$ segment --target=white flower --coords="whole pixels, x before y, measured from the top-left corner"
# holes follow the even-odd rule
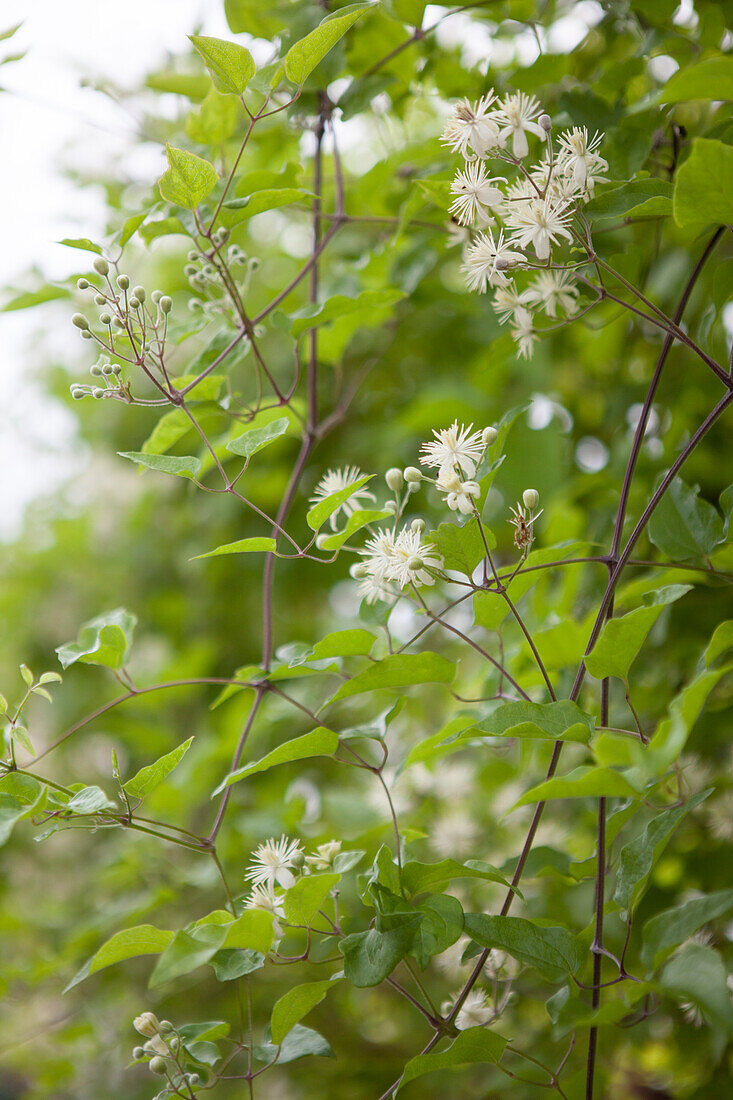
[[[537,337],[537,333],[534,327],[532,314],[526,309],[522,307],[515,311],[514,319],[511,328],[512,337],[518,346],[518,354],[520,358],[531,359]]]
[[[469,228],[458,224],[455,220],[451,219],[446,226],[448,237],[446,247],[460,247],[464,255],[466,247],[471,244],[471,234]]]
[[[509,281],[504,269],[524,261],[521,253],[512,250],[504,242],[503,229],[496,241],[490,229],[479,236],[475,243],[467,249],[464,263],[461,269],[466,276],[467,283],[469,290],[477,290],[481,293],[485,292],[489,286],[506,286]]]
[[[544,132],[536,121],[532,121],[540,115],[541,107],[539,101],[533,96],[519,92],[512,95],[507,95],[500,101],[499,108],[495,111],[494,116],[500,127],[500,137],[506,142],[511,136],[513,155],[520,160],[530,152],[526,134],[531,133],[544,139]]]
[[[553,318],[557,316],[558,305],[568,317],[576,312],[578,291],[569,272],[564,271],[548,270],[539,273],[525,293],[525,300],[533,304],[542,305],[547,315]]]
[[[559,160],[550,166],[549,161],[543,161],[531,170],[531,176],[540,191],[544,192],[554,200],[569,203],[575,202],[584,195],[585,188],[577,184],[571,174],[566,175]]]
[[[364,559],[363,564],[366,568],[368,575],[364,580],[371,578],[382,580],[388,578],[394,564],[395,552],[395,540],[394,531],[390,529],[382,529],[366,541],[364,549],[359,552]]]
[[[448,145],[466,159],[472,159],[469,150],[475,155],[481,156],[493,148],[497,148],[501,143],[498,125],[489,109],[496,98],[491,90],[472,105],[467,98],[455,107],[453,114],[446,124],[441,139],[443,143]]]
[[[475,507],[472,498],[480,496],[480,485],[474,481],[463,481],[455,470],[444,466],[439,473],[436,483],[438,490],[447,494],[446,503],[451,510],[457,510],[464,514],[471,514]]]
[[[484,226],[489,224],[490,218],[485,209],[503,204],[504,194],[497,184],[507,182],[503,177],[488,177],[483,161],[477,160],[466,165],[465,170],[458,171],[451,185],[451,192],[458,196],[450,207],[450,213],[454,215],[460,224],[465,226],[476,224]]]
[[[432,544],[423,542],[420,531],[405,527],[395,539],[395,548],[394,563],[390,571],[389,579],[397,581],[403,589],[410,584],[434,585],[434,579],[428,569],[441,569],[443,564],[442,558],[436,554]]]
[[[548,195],[543,199],[538,197],[526,203],[515,204],[507,213],[507,223],[515,231],[513,238],[522,248],[527,248],[531,243],[539,260],[548,260],[551,244],[555,244],[560,236],[572,241],[572,235],[568,227],[570,213],[566,203],[558,203]]]
[[[497,287],[492,303],[492,307],[498,316],[499,323],[504,324],[508,321],[514,321],[518,310],[522,309],[528,302],[527,291],[518,292],[514,283],[509,283],[506,287]]]
[[[360,580],[358,586],[358,591],[361,599],[366,601],[368,605],[372,605],[378,600],[386,602],[394,598],[397,594],[394,590],[383,578],[378,575],[369,574]]]
[[[421,447],[420,463],[428,467],[453,470],[458,466],[470,479],[475,474],[477,465],[485,450],[480,431],[472,432],[473,424],[466,426],[455,421],[449,428],[433,431],[434,440],[424,443]]]
[[[271,913],[273,917],[273,930],[276,936],[283,936],[283,930],[278,919],[284,919],[285,915],[281,895],[276,894],[272,886],[268,885],[255,885],[244,903],[245,908],[261,910]]]
[[[296,879],[290,868],[296,866],[302,853],[300,843],[283,835],[278,841],[270,839],[256,849],[252,856],[251,865],[243,877],[257,885],[266,885],[271,889],[275,883],[286,889],[293,885]]]
[[[314,854],[310,856],[306,856],[306,862],[317,871],[324,871],[331,867],[336,856],[341,850],[341,842],[337,840],[332,840],[318,846],[315,850]]]
[[[480,989],[474,988],[469,992],[462,1005],[455,1020],[455,1025],[458,1030],[463,1030],[473,1027],[482,1026],[488,1023],[493,1019],[495,1014],[493,1008],[489,1002],[486,992]],[[444,1016],[449,1014],[458,995],[447,1001],[441,1007],[441,1012]]]
[[[356,482],[364,476],[359,467],[346,467],[342,469],[329,469],[318,483],[310,500],[313,505]],[[347,519],[357,510],[361,507],[360,500],[367,500],[375,501],[375,496],[363,486],[355,490],[330,516],[330,526],[335,532],[337,517],[342,510]]]
[[[574,127],[559,136],[558,166],[564,175],[572,177],[576,185],[589,194],[593,193],[595,183],[602,178],[602,173],[608,169],[608,163],[597,152],[604,135],[597,131],[589,141],[587,127]]]

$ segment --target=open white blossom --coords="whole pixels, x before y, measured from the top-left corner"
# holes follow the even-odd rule
[[[451,219],[446,225],[448,237],[446,244],[446,248],[460,247],[465,260],[465,251],[471,242],[471,233],[469,227],[458,224],[455,220]]]
[[[329,869],[333,864],[335,857],[341,852],[341,842],[337,840],[332,840],[318,846],[315,850],[314,854],[310,856],[306,856],[306,863],[316,871],[324,871]]]
[[[403,589],[410,584],[434,585],[434,578],[428,569],[442,569],[443,559],[436,553],[433,544],[423,542],[421,532],[406,526],[395,539],[395,558],[389,579],[397,581]]]
[[[491,1021],[494,1017],[494,1010],[488,999],[486,992],[482,989],[474,988],[467,995],[456,1017],[455,1025],[458,1030],[463,1030],[473,1027],[483,1026]],[[440,1010],[443,1015],[450,1013],[456,998],[455,997],[443,1003]]]
[[[276,936],[283,936],[283,930],[278,919],[284,919],[285,915],[282,900],[282,896],[276,893],[270,884],[264,885],[255,885],[244,903],[246,909],[258,909],[272,914],[274,918],[273,925],[273,930]]]
[[[395,560],[395,538],[394,531],[390,529],[382,529],[367,540],[363,549],[359,552],[364,559],[364,565],[370,578],[376,578],[380,580],[389,579]]]
[[[472,105],[467,98],[456,106],[453,114],[446,124],[442,136],[442,141],[468,160],[473,159],[471,155],[482,156],[493,148],[497,148],[501,143],[499,129],[493,113],[490,109],[496,98],[492,90]]]
[[[558,306],[568,317],[576,312],[578,290],[569,272],[553,270],[547,270],[539,273],[525,293],[525,301],[532,304],[541,305],[547,315],[553,318],[557,316]]]
[[[492,303],[492,307],[498,316],[499,323],[504,324],[510,321],[514,321],[517,311],[525,307],[528,303],[527,290],[519,292],[513,283],[509,283],[506,287],[497,287]]]
[[[257,885],[266,885],[272,888],[275,883],[286,889],[294,884],[296,878],[291,869],[296,866],[297,859],[302,855],[302,849],[300,843],[283,835],[277,842],[272,838],[259,846],[252,855],[250,868],[246,871],[244,877]]]
[[[503,229],[496,240],[490,229],[479,236],[475,243],[466,252],[465,261],[461,269],[466,276],[468,288],[483,293],[488,287],[507,286],[509,279],[505,273],[506,269],[524,261],[522,254],[510,248],[504,241]]]
[[[467,427],[455,420],[449,428],[433,431],[434,440],[424,443],[421,447],[420,461],[422,465],[433,468],[453,470],[457,467],[465,473],[468,478],[472,478],[485,449],[480,431],[473,432],[473,423]]]
[[[500,136],[505,142],[511,137],[513,155],[520,160],[530,152],[526,134],[531,133],[541,138],[545,137],[544,132],[535,120],[541,112],[541,105],[535,97],[521,92],[504,96],[493,116],[500,127]]]
[[[346,467],[339,469],[329,469],[316,486],[310,501],[312,505],[316,504],[337,492],[345,489],[350,485],[355,483],[364,476],[359,467]],[[347,519],[361,507],[361,500],[368,500],[375,502],[375,496],[365,487],[359,487],[330,515],[330,525],[334,532],[337,528],[337,518],[342,511]]]
[[[577,186],[584,189],[590,196],[593,192],[595,184],[608,169],[608,162],[600,156],[597,151],[603,139],[603,134],[597,131],[591,140],[586,127],[574,127],[559,136],[558,168],[564,175],[572,177]]]
[[[459,511],[464,514],[472,513],[475,506],[472,498],[480,496],[480,487],[478,483],[470,480],[464,482],[455,470],[444,467],[440,471],[435,485],[439,491],[446,493],[446,502],[449,508],[454,511]]]
[[[572,235],[569,228],[570,214],[567,204],[557,202],[547,195],[544,199],[536,198],[527,203],[516,204],[507,214],[507,224],[515,231],[512,240],[526,249],[531,243],[539,260],[549,260],[551,244],[556,244],[560,236],[572,241]]]
[[[506,184],[504,177],[488,177],[483,161],[477,160],[466,164],[464,171],[458,171],[451,185],[451,192],[457,196],[450,207],[450,213],[454,215],[460,224],[465,226],[477,224],[482,227],[488,225],[491,219],[488,210],[503,203],[504,195],[498,183]]]
[[[361,600],[366,600],[367,605],[372,605],[378,601],[387,602],[394,598],[397,594],[394,589],[384,578],[377,575],[369,574],[359,580],[358,589],[359,595]]]
[[[520,358],[531,359],[537,338],[537,333],[534,327],[533,316],[527,309],[522,307],[516,311],[511,328],[511,334],[518,347],[518,354]]]

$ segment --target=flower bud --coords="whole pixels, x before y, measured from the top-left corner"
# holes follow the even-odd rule
[[[172,1022],[166,1019],[159,1022],[158,1030],[162,1034],[167,1034],[171,1033],[174,1029]]]
[[[93,337],[91,331],[87,330],[84,330],[80,332],[80,336],[85,339],[92,339]]]
[[[133,1020],[133,1026],[136,1031],[148,1038],[151,1038],[159,1032],[159,1022],[156,1016],[150,1012],[144,1012]]]
[[[192,312],[196,311],[203,308],[202,304],[200,300],[196,298],[190,298],[187,303],[188,309]]]
[[[425,530],[427,525],[425,520],[421,518],[417,518],[412,521],[411,526],[411,530],[418,533],[422,534]]]
[[[183,272],[186,276],[190,278],[198,274],[198,267],[194,264],[188,264],[183,267]]]
[[[492,427],[486,427],[482,433],[482,443],[486,446],[490,446],[496,440],[498,433],[496,429]]]
[[[94,269],[102,276],[106,276],[109,271],[109,264],[102,256],[95,258],[93,265]]]
[[[196,1073],[191,1073],[187,1075],[187,1079],[190,1085],[194,1086],[198,1085],[201,1081],[200,1075]]]
[[[80,278],[77,282],[77,288],[80,290],[87,290],[90,286],[89,282],[85,278]]]
[[[538,121],[539,125],[548,135],[552,128],[552,122],[550,116],[546,113],[542,113],[539,117]]]
[[[140,306],[140,301],[134,296],[129,297],[129,307],[134,310],[137,310]]]
[[[125,329],[125,323],[123,319],[119,317],[115,316],[113,319],[114,326],[120,329]]]
[[[368,576],[369,572],[367,567],[363,562],[359,562],[352,565],[349,570],[350,575],[355,579],[362,579]]]
[[[534,489],[525,489],[522,496],[524,506],[531,511],[535,508],[539,502],[539,493]]]
[[[144,1049],[140,1046],[135,1046],[137,1047],[133,1048],[132,1055],[133,1060],[138,1060],[142,1059],[145,1055]]]
[[[81,330],[85,330],[89,328],[89,323],[86,317],[80,313],[76,313],[71,317],[72,324]]]
[[[192,263],[198,261],[199,256],[198,251],[192,250],[188,252],[187,257],[188,261]]]
[[[98,399],[104,398],[105,391],[102,387],[94,387],[91,392],[93,398]]]
[[[115,373],[112,364],[106,364],[102,366],[101,371],[103,375],[107,376],[111,375]]]
[[[111,371],[114,375],[119,376],[122,372],[122,367],[118,364],[111,364]]]
[[[407,565],[410,570],[418,570],[424,568],[424,562],[422,558],[416,555],[412,555],[408,560]]]
[[[149,1068],[152,1073],[159,1075],[165,1075],[166,1071],[166,1066],[165,1059],[160,1056],[154,1056],[149,1063]]]
[[[495,262],[495,266],[496,270],[500,271],[507,270],[510,265],[508,260],[504,257],[498,257]]]
[[[295,868],[302,868],[305,863],[305,854],[301,851],[296,851],[292,856],[290,860],[291,865]]]
[[[154,289],[151,295],[152,302],[157,305],[163,297],[163,292],[158,289]]]
[[[407,483],[414,482],[419,483],[422,479],[422,474],[420,470],[413,466],[411,466],[404,469],[404,477]]]
[[[95,304],[100,305],[106,305],[107,299],[104,294],[96,293],[94,298]]]
[[[86,394],[86,389],[78,385],[72,385],[70,388],[70,392],[72,399],[77,400],[83,399]]]
[[[396,514],[397,510],[397,504],[395,500],[389,500],[385,502],[382,510],[392,514]],[[417,488],[417,486],[414,487]]]
[[[404,482],[404,476],[401,469],[395,467],[388,470],[385,475],[385,480],[388,487],[393,491],[398,491],[402,486]]]
[[[120,274],[116,280],[118,288],[124,291],[128,289],[130,285],[130,280],[128,276],[124,274]]]
[[[112,319],[110,314],[105,312],[100,314],[99,320],[101,324],[107,326],[111,324]]]
[[[261,261],[258,257],[252,257],[249,261],[249,269],[253,272],[259,269]],[[245,259],[245,255],[242,252],[241,256],[243,261]]]
[[[168,1044],[172,1052],[174,1052],[178,1050],[180,1046],[180,1039],[175,1034],[168,1040]]]
[[[97,364],[95,364],[90,367],[90,374],[93,376],[100,376],[102,372],[102,368]]]
[[[132,293],[136,299],[137,298],[140,303],[144,303],[146,299],[146,292],[143,286],[134,286]]]
[[[172,299],[168,296],[163,296],[160,300],[160,308],[162,313],[167,314],[171,311],[172,307]]]

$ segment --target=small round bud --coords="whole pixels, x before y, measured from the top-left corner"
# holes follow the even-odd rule
[[[187,258],[189,262],[195,262],[199,260],[199,255],[197,251],[192,250],[187,253]]]
[[[100,314],[99,319],[101,324],[107,326],[111,324],[112,319],[110,314],[105,312]]]
[[[198,1085],[201,1081],[200,1075],[196,1073],[191,1073],[187,1075],[187,1079],[190,1085],[194,1086]]]
[[[396,514],[397,510],[397,502],[393,500],[389,500],[385,502],[382,510],[392,514]]]
[[[203,273],[207,278],[212,279],[216,277],[217,272],[213,265],[208,264],[203,267]]]
[[[172,1022],[166,1019],[160,1021],[158,1030],[162,1034],[167,1034],[171,1033],[174,1029]]]
[[[80,290],[87,290],[90,286],[89,281],[83,278],[79,278],[77,282],[77,288]]]
[[[95,304],[100,305],[106,305],[107,299],[102,293],[97,293],[94,298]]]
[[[180,1039],[175,1034],[168,1040],[168,1044],[171,1050],[175,1052],[179,1049],[180,1045]]]
[[[522,495],[524,506],[531,511],[535,508],[539,502],[539,493],[534,489],[525,489]]]
[[[124,320],[120,317],[115,316],[113,320],[113,325],[118,328],[123,329],[125,328],[125,324]]]
[[[193,277],[193,276],[198,274],[198,267],[193,264],[186,264],[183,269],[183,273],[189,278]]]
[[[422,534],[425,530],[427,525],[425,520],[421,518],[417,518],[412,521],[411,526],[411,530],[418,533]]]
[[[97,364],[95,364],[90,367],[90,374],[99,377],[102,373],[102,368]]]
[[[120,274],[116,280],[118,288],[124,291],[128,289],[130,285],[130,280],[128,276],[124,274]]]
[[[510,265],[508,260],[503,257],[498,257],[495,262],[495,266],[496,270],[502,271],[508,269]]]
[[[486,427],[482,433],[482,442],[484,446],[490,446],[497,439],[498,433],[496,429],[492,427]]]
[[[149,1068],[152,1073],[163,1076],[166,1072],[166,1063],[164,1058],[160,1056],[154,1056],[149,1063]]]
[[[539,125],[548,135],[552,128],[552,121],[550,117],[547,113],[542,113],[539,117],[538,121]]]
[[[172,307],[172,299],[168,296],[164,295],[160,300],[159,304],[162,313],[167,314],[171,311]]]
[[[158,304],[163,296],[163,292],[158,289],[154,289],[151,295],[151,298],[154,304]]]
[[[134,286],[132,293],[136,299],[137,298],[140,303],[144,303],[146,299],[146,292],[143,286]]]
[[[122,367],[118,364],[111,364],[110,367],[111,371],[114,375],[119,376],[122,372]]]
[[[70,387],[70,392],[72,399],[77,400],[83,399],[86,392],[84,388],[75,384]]]
[[[94,387],[91,392],[93,398],[98,399],[103,398],[105,391],[102,387]]]
[[[137,310],[140,306],[140,301],[134,296],[129,297],[129,307],[134,310]]]
[[[95,258],[93,265],[94,269],[102,276],[106,276],[109,271],[109,264],[102,256]]]
[[[305,862],[305,854],[301,851],[296,851],[292,856],[290,860],[291,865],[296,868],[300,868],[304,866]]]
[[[151,1038],[158,1033],[159,1027],[159,1023],[157,1018],[152,1012],[145,1012],[133,1019],[133,1027],[138,1033],[143,1035],[147,1038]]]
[[[80,336],[85,339],[92,339],[93,337],[91,331],[87,330],[84,330],[80,332]]]
[[[385,480],[388,487],[393,491],[398,491],[402,486],[404,482],[404,476],[401,469],[395,467],[388,470],[385,475]]]
[[[112,375],[114,372],[112,365],[108,364],[104,364],[101,369],[102,374],[106,376]]]
[[[412,465],[404,469],[404,476],[405,480],[408,484],[412,482],[419,483],[422,479],[422,474],[420,470]]]
[[[140,1046],[136,1046],[132,1052],[132,1059],[137,1060],[142,1059],[145,1055],[144,1049]]]
[[[249,265],[250,271],[255,271],[259,269],[261,263],[260,259],[256,257],[252,257],[249,261]],[[244,259],[244,254],[242,254],[242,258]]]
[[[363,562],[359,562],[352,565],[349,570],[350,575],[355,579],[362,579],[368,576],[369,574],[367,566]]]
[[[422,558],[416,555],[412,555],[408,560],[407,565],[410,570],[418,570],[424,568],[424,562]]]
[[[72,324],[81,330],[85,330],[89,328],[89,323],[86,317],[80,313],[76,313],[71,317]]]

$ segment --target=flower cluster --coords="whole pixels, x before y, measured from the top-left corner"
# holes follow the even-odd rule
[[[184,271],[194,296],[189,299],[188,308],[193,312],[200,311],[206,321],[223,314],[234,321],[232,293],[246,295],[251,276],[259,267],[259,260],[254,257],[248,257],[237,244],[231,244],[226,250],[224,247],[229,237],[229,230],[221,226],[212,236],[210,248],[204,251],[193,250],[189,251]],[[242,280],[236,280],[232,270],[239,267],[245,269]]]
[[[144,1045],[135,1047],[132,1052],[133,1060],[138,1061],[146,1060],[150,1071],[155,1075],[166,1079],[168,1086],[157,1097],[176,1095],[192,1096],[194,1089],[203,1084],[200,1074],[196,1072],[187,1072],[186,1065],[191,1064],[191,1060],[183,1044],[181,1035],[169,1020],[160,1020],[151,1012],[144,1012],[133,1020],[133,1028],[147,1040]]]
[[[559,309],[569,318],[576,312],[578,291],[568,270],[553,265],[553,249],[574,239],[573,220],[609,167],[598,151],[603,135],[596,133],[590,138],[586,127],[575,127],[562,133],[554,147],[551,120],[535,97],[521,92],[498,98],[491,90],[472,105],[467,99],[458,104],[443,130],[442,141],[466,160],[463,168],[457,172],[450,188],[454,197],[449,211],[462,231],[475,232],[463,241],[463,269],[468,288],[483,293],[490,288],[496,293],[493,304],[501,324],[509,323],[520,357],[530,358],[538,335],[533,310],[542,309],[549,318],[557,318]],[[530,136],[543,142],[542,154],[536,164],[524,164],[530,152]],[[536,277],[519,290],[515,281],[515,273],[541,267]],[[514,177],[489,173],[488,160],[500,161]]]
[[[341,850],[341,842],[333,840],[317,846],[312,855],[306,855],[300,842],[284,835],[278,840],[271,838],[257,847],[252,854],[249,866],[244,875],[244,880],[252,884],[251,891],[244,904],[246,908],[264,910],[273,914],[275,935],[282,935],[282,927],[279,922],[285,917],[283,905],[284,892],[294,885],[299,875],[306,875],[312,871],[325,871],[331,869]]]

